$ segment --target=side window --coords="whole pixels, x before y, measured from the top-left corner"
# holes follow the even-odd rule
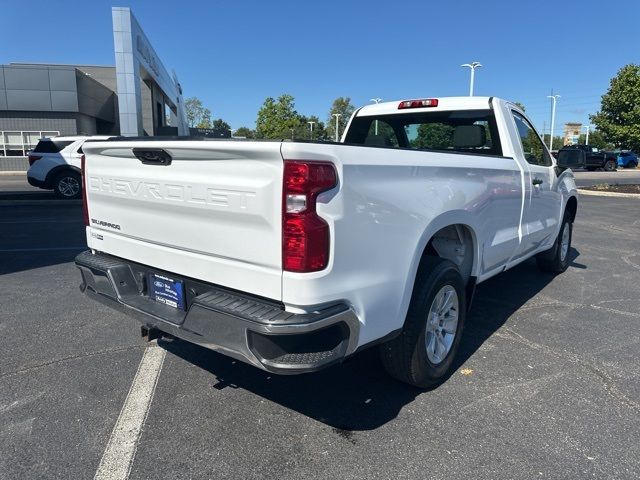
[[[552,161],[542,141],[535,131],[526,119],[516,112],[512,111],[526,161],[532,165],[547,166],[552,166]]]

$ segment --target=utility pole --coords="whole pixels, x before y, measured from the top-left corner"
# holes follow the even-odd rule
[[[376,137],[378,134],[378,120],[375,120],[374,124],[375,132]],[[370,101],[374,102],[377,104],[379,104],[380,103],[382,99],[377,97],[375,98],[370,99]]]
[[[554,95],[552,90],[551,95],[546,97],[551,99],[552,101],[551,118],[551,128],[549,144],[549,150],[553,150],[553,141],[555,121],[556,107],[556,105],[557,99],[561,97],[560,95]]]
[[[335,141],[338,142],[339,142],[339,117],[343,115],[341,114],[337,113],[332,115],[336,118],[335,135]]]
[[[585,145],[588,145],[589,143],[589,139],[590,129],[591,125],[589,124],[584,126],[581,128],[586,128],[586,132]]]
[[[313,140],[313,127],[316,122],[314,121],[308,121],[307,123],[309,124],[310,128],[310,140]]]
[[[470,64],[464,64],[460,66],[465,67],[471,68],[470,69],[470,83],[469,96],[473,96],[474,91],[474,87],[475,69],[483,66],[479,62],[475,61]]]

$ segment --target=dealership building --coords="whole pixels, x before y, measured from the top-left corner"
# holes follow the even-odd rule
[[[115,66],[12,63],[0,66],[0,170],[27,170],[26,153],[33,148],[40,138],[62,135],[113,135],[134,136],[157,135],[185,135],[189,134],[180,85],[175,74],[169,74],[129,8],[113,7],[112,12]]]

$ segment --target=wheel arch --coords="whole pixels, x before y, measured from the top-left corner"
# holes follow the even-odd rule
[[[467,288],[473,290],[480,263],[480,254],[478,237],[477,233],[479,229],[471,215],[463,211],[452,211],[443,214],[430,222],[417,243],[410,271],[408,273],[406,285],[401,306],[401,319],[406,316],[418,273],[419,269],[424,263],[425,257],[436,256],[449,259],[458,264],[457,260],[450,258],[452,249],[446,247],[447,242],[440,242],[439,237],[444,239],[458,235],[462,230],[464,251],[463,265],[465,269],[463,276]],[[470,295],[466,304],[470,304],[471,299]],[[456,239],[450,238],[454,243]]]
[[[570,217],[570,220],[572,224],[575,220],[577,212],[577,208],[578,204],[576,196],[572,195],[568,199],[565,206],[565,216],[567,213]]]
[[[65,164],[67,165],[60,165],[55,167],[48,172],[44,182],[46,187],[44,187],[49,189],[53,188],[53,182],[57,176],[68,171],[71,171],[81,176],[81,172],[80,168],[71,165]]]

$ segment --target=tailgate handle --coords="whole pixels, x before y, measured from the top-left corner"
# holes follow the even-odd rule
[[[159,165],[166,166],[171,164],[172,158],[170,154],[163,149],[157,148],[133,148],[132,151],[135,156],[144,164],[153,165]]]

